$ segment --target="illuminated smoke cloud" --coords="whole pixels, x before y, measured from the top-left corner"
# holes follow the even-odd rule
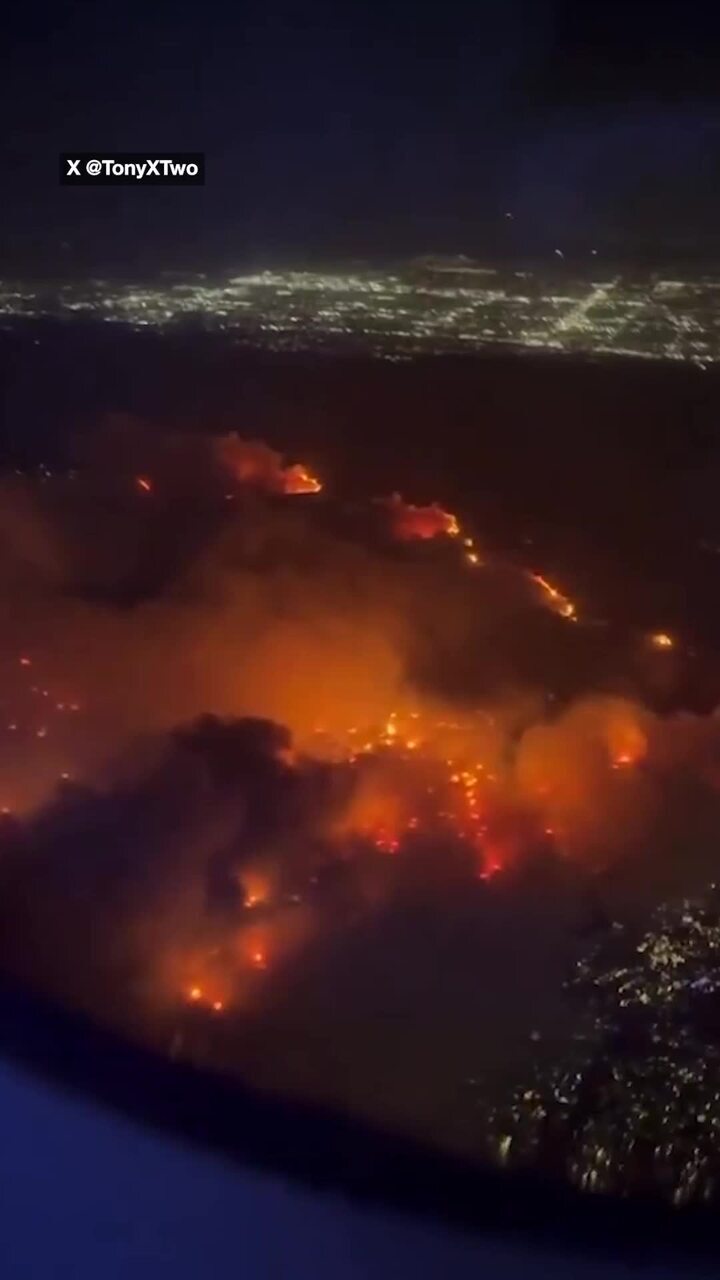
[[[435,502],[425,506],[416,506],[403,500],[399,493],[393,493],[389,499],[381,500],[388,512],[393,536],[401,541],[428,540],[443,536],[457,537],[461,531],[455,515],[445,511]]]
[[[312,934],[311,912],[291,900],[292,885],[307,880],[313,852],[333,807],[342,802],[344,782],[328,767],[309,761],[299,767],[288,762],[289,734],[279,726],[256,720],[228,722],[207,718],[161,742],[138,775],[100,789],[66,784],[51,803],[20,825],[8,819],[0,830],[4,962],[24,974],[99,1008],[171,1008],[201,982],[207,990],[213,974],[214,989],[226,1004],[255,971],[277,965]],[[246,865],[251,884],[263,879],[267,907],[272,883],[276,910],[263,916],[258,895],[245,890]],[[272,879],[279,850],[283,851],[282,867]]]
[[[165,438],[126,421],[107,431],[83,473],[37,484],[22,476],[4,480],[0,508],[0,601],[6,621],[0,643],[4,728],[0,722],[1,805],[26,816],[0,815],[4,961],[109,1015],[175,1016],[179,1004],[207,1017],[256,1006],[281,974],[370,914],[391,910],[397,894],[423,891],[432,904],[446,880],[479,905],[539,859],[594,876],[611,869],[637,897],[674,875],[696,877],[716,869],[720,819],[720,722],[716,717],[658,716],[632,693],[614,697],[583,665],[587,635],[570,600],[543,576],[498,562],[484,565],[455,518],[436,504],[416,507],[395,495],[383,508],[400,543],[449,539],[453,547],[381,546],[348,533],[342,504],[263,500],[317,490],[317,481],[264,444],[238,439]],[[649,664],[682,662],[682,646],[661,633],[638,646]],[[691,838],[698,859],[692,867],[682,840]],[[550,910],[539,896],[532,909]]]
[[[233,480],[240,484],[254,488],[268,494],[311,494],[320,492],[322,486],[319,480],[301,463],[286,464],[282,455],[261,441],[241,439],[236,432],[217,439],[215,447],[217,459]]]

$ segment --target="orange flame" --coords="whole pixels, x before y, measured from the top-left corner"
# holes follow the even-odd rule
[[[234,432],[217,440],[215,447],[215,454],[220,465],[233,476],[238,483],[258,489],[265,493],[293,495],[319,493],[322,489],[322,483],[301,463],[285,465],[282,455],[261,441],[244,440]]]
[[[440,536],[457,537],[460,533],[460,527],[456,516],[444,510],[435,502],[423,507],[404,502],[401,495],[397,492],[382,503],[390,511],[392,533],[400,541],[427,540]]]
[[[577,613],[576,606],[556,587],[542,575],[538,573],[531,572],[529,576],[542,590],[554,611],[562,617],[572,621],[577,621]]]
[[[284,492],[289,495],[296,494],[302,494],[317,493],[321,491],[322,486],[319,480],[311,474],[303,464],[295,464],[286,468],[283,473],[284,479]]]

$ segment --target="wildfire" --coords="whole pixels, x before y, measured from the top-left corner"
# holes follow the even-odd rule
[[[364,724],[357,700],[347,714],[348,730],[330,733],[333,766],[339,765],[341,817],[334,816],[312,837],[287,876],[282,849],[252,851],[252,865],[232,870],[238,910],[219,946],[176,943],[185,953],[162,990],[173,1008],[192,1004],[209,1016],[242,1007],[246,993],[263,993],[269,953],[274,974],[290,953],[305,944],[328,900],[312,887],[323,880],[305,865],[311,857],[348,862],[357,856],[361,871],[383,884],[429,856],[453,860],[485,883],[510,870],[523,849],[547,849],[547,840],[560,855],[581,847],[583,823],[592,806],[596,780],[627,803],[651,773],[649,766],[628,777],[609,775],[609,769],[628,770],[647,757],[649,735],[630,711],[619,706],[563,725],[553,717],[526,730],[524,721],[494,731],[491,717],[483,712],[440,711],[416,694],[423,711],[373,702],[374,724]],[[215,443],[215,460],[224,467],[223,488],[235,481],[270,495],[318,494],[322,483],[302,463],[290,463],[267,445],[230,435]],[[463,563],[474,570],[483,564],[481,552],[454,515],[434,501],[425,507],[407,503],[397,492],[383,502],[394,537],[402,541],[452,538]],[[34,654],[12,657],[23,668],[34,668],[18,682],[44,712],[41,724],[8,706],[13,747],[23,735],[50,740],[37,749],[38,758],[51,756],[59,735],[53,713],[79,712],[81,704],[67,701],[68,692],[42,688],[41,642],[25,633],[23,640]],[[566,621],[578,622],[576,605],[543,575],[520,566],[514,573],[526,591]],[[306,762],[301,749],[281,746],[274,761],[296,769],[300,788]],[[677,644],[667,632],[640,633],[640,642],[664,652]],[[155,485],[146,475],[134,477],[138,492],[151,495]],[[375,857],[375,853],[395,857],[392,866]],[[53,760],[54,781],[65,760]]]
[[[437,849],[447,846],[470,849],[477,861],[478,874],[487,880],[505,867],[509,858],[504,842],[492,837],[499,792],[498,776],[477,754],[485,748],[493,754],[491,726],[483,712],[464,717],[463,722],[446,720],[428,713],[393,711],[379,727],[356,728],[347,736],[351,739],[360,732],[364,742],[359,753],[348,747],[347,759],[358,771],[358,786],[348,810],[332,834],[341,844],[346,834],[362,838],[383,854],[405,854],[420,842],[430,841]]]
[[[282,455],[261,441],[244,440],[234,432],[216,441],[215,453],[219,463],[240,484],[258,489],[266,493],[292,495],[321,493],[322,483],[304,464],[297,463],[286,465]]]
[[[634,765],[644,758],[647,752],[647,737],[643,728],[631,715],[620,708],[618,711],[609,713],[605,727],[605,735],[613,765],[620,768]]]
[[[375,847],[381,852],[386,853],[393,854],[397,853],[400,847],[400,841],[397,836],[381,828],[375,835],[374,840]]]
[[[529,576],[531,580],[539,586],[543,592],[550,605],[558,615],[573,622],[577,622],[577,612],[575,604],[570,600],[544,576],[538,573],[530,572]]]
[[[621,768],[631,766],[634,762],[634,758],[632,754],[628,752],[621,752],[613,761],[613,768]]]
[[[284,492],[289,495],[296,494],[310,494],[319,493],[322,489],[322,483],[301,464],[295,464],[286,468],[283,473],[284,479]]]
[[[428,540],[441,536],[458,537],[461,531],[456,515],[443,510],[436,501],[427,506],[417,506],[405,502],[397,491],[382,503],[390,512],[392,533],[399,541]]]
[[[270,872],[265,868],[252,865],[244,868],[238,878],[244,897],[244,908],[249,911],[253,910],[268,903],[272,894],[272,878]]]
[[[495,857],[488,859],[482,869],[478,874],[480,879],[484,881],[489,881],[497,874],[503,870],[503,864]]]
[[[225,1009],[225,1004],[223,1000],[210,995],[200,985],[193,985],[186,991],[186,999],[191,1004],[206,1008],[214,1013],[222,1013]]]
[[[397,712],[391,712],[388,720],[385,726],[384,735],[385,740],[392,740],[396,738],[398,733],[398,727],[396,721]]]

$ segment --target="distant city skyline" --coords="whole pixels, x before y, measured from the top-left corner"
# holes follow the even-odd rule
[[[24,320],[77,318],[121,324],[137,329],[173,330],[179,323],[228,334],[249,345],[278,351],[357,350],[393,360],[425,354],[469,353],[491,347],[689,362],[703,369],[720,360],[720,273],[624,273],[590,257],[581,275],[559,249],[543,271],[494,267],[466,258],[424,257],[389,270],[358,265],[333,271],[269,269],[243,273],[175,275],[152,282],[127,284],[100,279],[42,285],[31,281],[0,281],[0,324],[6,326]]]

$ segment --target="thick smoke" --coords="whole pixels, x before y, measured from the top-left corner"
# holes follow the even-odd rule
[[[7,624],[0,644],[3,682],[1,911],[3,964],[106,1015],[171,1034],[179,1009],[196,1005],[199,1016],[256,1010],[301,962],[310,969],[378,919],[405,919],[409,910],[463,908],[507,961],[509,940],[491,927],[493,902],[517,900],[519,912],[543,914],[548,933],[570,884],[577,903],[597,891],[616,908],[630,909],[661,892],[689,890],[716,873],[720,819],[720,723],[713,715],[661,714],[641,699],[660,662],[677,671],[679,656],[633,642],[627,669],[599,660],[598,638],[560,593],[524,566],[479,557],[456,519],[431,502],[350,509],[321,492],[304,466],[235,436],[209,443],[115,422],[69,476],[6,476],[0,504],[0,597]]]

